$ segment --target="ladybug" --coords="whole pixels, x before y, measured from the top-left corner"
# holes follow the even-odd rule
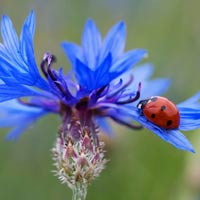
[[[166,98],[165,97],[157,96],[153,96],[148,99],[142,100],[137,104],[137,107],[147,119],[148,120],[156,125],[161,128],[163,128],[169,130],[176,129],[179,127],[180,121],[180,115],[178,110],[175,104]]]

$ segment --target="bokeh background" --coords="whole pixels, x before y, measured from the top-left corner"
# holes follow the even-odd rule
[[[35,54],[39,63],[45,51],[49,50],[57,56],[57,66],[63,66],[67,72],[69,65],[60,47],[60,41],[68,40],[80,43],[81,33],[86,19],[90,17],[95,20],[103,35],[113,24],[122,19],[126,21],[128,29],[127,44],[126,49],[139,48],[146,48],[149,52],[149,56],[145,61],[154,63],[155,67],[154,77],[170,77],[173,85],[165,95],[177,103],[195,94],[200,88],[199,74],[200,70],[200,1],[196,0],[122,0],[86,0],[82,1],[70,0],[20,0],[16,1],[6,0],[0,0],[0,15],[5,13],[11,17],[19,34],[24,19],[32,8],[36,11],[37,25],[35,40]],[[107,138],[107,155],[110,160],[105,171],[93,182],[88,191],[88,200],[130,200],[134,199],[141,200],[153,200],[157,199],[168,200],[195,200],[200,199],[200,130],[193,131],[185,133],[196,149],[196,154],[187,153],[176,149],[147,130],[137,132],[116,126],[116,137],[111,139]],[[50,150],[54,142],[59,121],[57,117],[52,115],[41,119],[33,128],[29,130],[16,142],[9,142],[4,139],[7,130],[1,130],[0,139],[0,199],[9,200],[47,200],[71,199],[71,192],[66,185],[62,185],[52,173],[53,169]]]

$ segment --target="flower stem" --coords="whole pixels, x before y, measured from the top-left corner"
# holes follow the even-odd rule
[[[77,183],[73,188],[72,192],[73,192],[72,196],[72,200],[84,200],[86,199],[87,189],[87,184],[79,183]]]

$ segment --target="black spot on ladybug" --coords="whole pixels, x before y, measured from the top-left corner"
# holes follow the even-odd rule
[[[166,108],[166,106],[164,105],[162,106],[161,107],[161,111],[164,111]]]
[[[168,120],[166,124],[168,126],[170,126],[172,124],[172,120]]]
[[[152,113],[151,118],[155,118],[155,116],[157,115],[153,114]]]
[[[152,97],[151,100],[153,102],[155,102],[157,99],[157,97]]]

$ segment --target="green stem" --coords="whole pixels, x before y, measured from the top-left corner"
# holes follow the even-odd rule
[[[74,187],[72,191],[73,192],[72,196],[72,200],[84,200],[86,199],[87,191],[87,184],[85,184],[77,183]]]

